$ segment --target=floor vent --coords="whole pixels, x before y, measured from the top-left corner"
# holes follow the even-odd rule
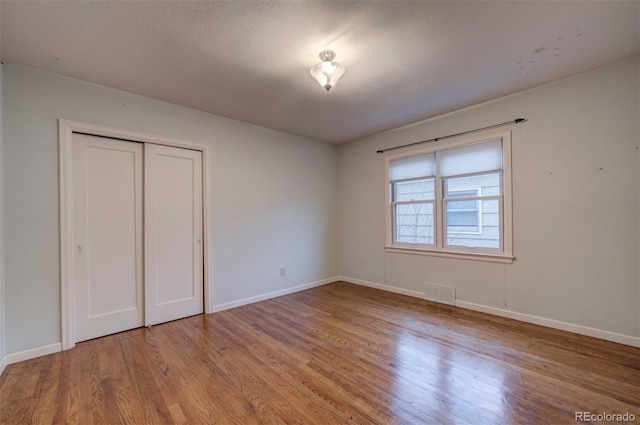
[[[427,282],[426,287],[425,297],[427,300],[439,302],[451,305],[455,305],[455,287],[453,286],[433,283]]]

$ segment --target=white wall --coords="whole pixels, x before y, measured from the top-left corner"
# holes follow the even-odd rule
[[[213,302],[215,307],[333,277],[338,274],[337,194],[337,148],[332,145],[263,128],[154,100],[14,65],[6,64],[4,72],[5,212],[7,353],[13,353],[60,342],[60,300],[57,119],[62,118],[191,141],[211,146],[212,250]],[[287,277],[280,278],[279,267],[287,267]]]
[[[634,59],[495,101],[340,146],[340,268],[342,276],[424,294],[425,281],[454,285],[459,300],[570,323],[634,337],[640,336],[639,214],[639,60]],[[385,252],[384,155],[375,154],[377,150],[507,121],[523,116],[530,121],[513,127],[513,185],[514,251],[518,261],[510,265]]]

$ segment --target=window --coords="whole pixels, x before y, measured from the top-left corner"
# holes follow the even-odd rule
[[[457,227],[460,232],[465,232],[481,233],[481,216],[480,205],[476,198],[481,190],[479,189],[452,189],[448,190],[447,195],[448,199],[456,198],[461,200],[449,203],[446,212],[446,220],[448,228]]]
[[[387,249],[398,251],[418,251],[429,254],[462,257],[480,257],[502,261],[511,261],[511,233],[510,132],[503,132],[431,146],[409,155],[395,156],[387,158],[389,205],[387,219]]]

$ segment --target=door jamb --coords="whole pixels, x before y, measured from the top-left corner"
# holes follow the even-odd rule
[[[209,192],[210,182],[209,147],[186,141],[152,135],[148,134],[62,119],[58,119],[59,139],[59,174],[60,254],[61,308],[61,327],[62,349],[67,350],[75,347],[73,307],[74,303],[73,278],[73,250],[72,217],[73,206],[72,175],[72,138],[73,132],[77,132],[112,138],[129,140],[135,142],[158,144],[201,151],[203,158],[202,162],[203,172],[203,255],[204,313],[209,314],[213,313],[212,277],[209,258],[211,250],[210,239],[210,213],[211,209]]]

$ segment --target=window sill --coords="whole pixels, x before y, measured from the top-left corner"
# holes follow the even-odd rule
[[[397,253],[415,255],[422,255],[438,257],[461,259],[489,262],[508,264],[512,264],[515,259],[515,256],[511,256],[483,253],[476,253],[455,251],[433,250],[418,248],[414,248],[391,246],[386,246],[384,251],[391,253]]]

